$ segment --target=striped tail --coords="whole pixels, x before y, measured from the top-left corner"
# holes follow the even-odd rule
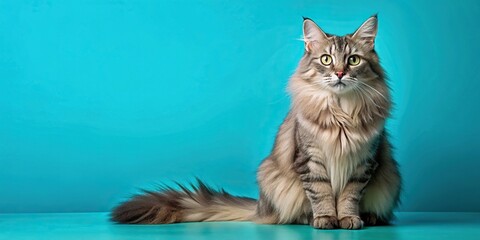
[[[114,209],[111,214],[111,220],[119,223],[134,224],[165,224],[185,222],[218,221],[249,221],[253,220],[257,203],[255,199],[244,197],[233,196],[223,190],[218,191],[214,190],[198,180],[197,186],[192,185],[192,190],[187,189],[186,187],[179,184],[180,190],[176,190],[167,186],[157,191],[144,191],[143,194],[133,196],[130,200],[122,203]]]

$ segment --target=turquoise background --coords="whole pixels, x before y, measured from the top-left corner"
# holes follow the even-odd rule
[[[340,34],[352,32],[370,15],[379,12],[379,30],[376,48],[390,77],[396,106],[392,120],[388,123],[404,178],[403,211],[480,211],[480,187],[478,181],[480,162],[479,68],[480,36],[478,29],[480,6],[477,1],[334,1],[126,1],[117,0],[63,1],[21,1],[7,0],[0,3],[0,212],[52,212],[105,211],[140,187],[152,188],[157,183],[186,182],[197,176],[215,186],[221,186],[235,194],[257,196],[255,169],[270,151],[276,131],[289,107],[285,86],[303,52],[301,37],[302,15],[314,19],[325,31]]]

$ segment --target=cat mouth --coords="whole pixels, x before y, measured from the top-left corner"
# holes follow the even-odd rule
[[[346,84],[341,81],[337,81],[334,85],[333,83],[333,87],[339,88],[343,88],[346,87]]]
[[[342,80],[339,80],[334,83],[330,84],[330,86],[331,90],[338,93],[346,91],[348,88],[347,84],[346,83],[341,81]]]

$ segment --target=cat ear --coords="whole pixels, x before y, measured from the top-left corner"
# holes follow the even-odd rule
[[[312,50],[313,45],[315,42],[319,42],[324,41],[328,38],[326,34],[321,29],[317,24],[310,19],[304,17],[303,26],[303,37],[305,44],[305,48],[307,52],[313,51]]]
[[[377,22],[377,15],[373,15],[364,22],[354,33],[352,37],[355,41],[359,42],[362,44],[367,46],[372,49],[374,48],[374,43],[377,32],[378,25]]]

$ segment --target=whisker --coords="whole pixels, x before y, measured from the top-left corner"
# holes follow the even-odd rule
[[[374,91],[382,97],[384,98],[384,100],[388,102],[388,100],[384,95],[374,88],[365,83],[364,83],[361,81],[356,81],[361,84],[362,84],[362,85],[367,87]]]
[[[361,92],[360,93],[360,94],[363,100],[364,101],[365,101],[364,97],[365,97],[369,100],[370,100],[372,104],[373,104],[378,108],[384,110],[385,108],[378,105],[368,93],[365,89],[359,88],[361,87],[355,86],[357,87],[353,88]]]

